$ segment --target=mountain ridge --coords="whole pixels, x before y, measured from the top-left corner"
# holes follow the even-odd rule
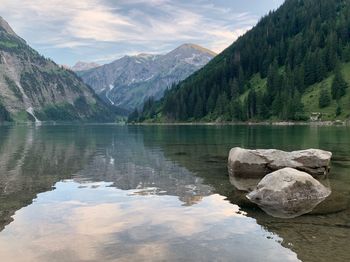
[[[194,44],[184,44],[165,54],[149,54],[143,53],[133,56],[125,56],[108,64],[92,69],[78,73],[78,75],[100,95],[104,100],[108,101],[112,104],[132,110],[136,107],[141,107],[145,101],[151,98],[158,100],[163,96],[164,92],[174,84],[182,80],[202,67],[213,58],[215,53],[209,50]]]
[[[5,20],[1,17],[0,22],[0,121],[14,121],[18,122],[55,120],[56,121],[114,121],[115,115],[112,108],[108,106],[99,98],[95,94],[92,89],[83,83],[74,73],[59,66],[51,60],[45,58],[32,48],[21,38],[17,35]]]
[[[5,19],[1,16],[0,17],[0,28],[4,30],[5,32],[18,38],[19,38],[24,41],[24,40],[19,37],[14,31]]]

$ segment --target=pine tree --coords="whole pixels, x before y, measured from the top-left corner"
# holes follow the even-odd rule
[[[346,91],[346,89],[348,86],[347,82],[344,79],[340,69],[339,66],[336,68],[335,75],[335,76],[332,83],[332,98],[336,100],[338,100],[345,95]]]
[[[299,121],[300,120],[306,120],[305,112],[304,108],[304,104],[302,102],[300,93],[297,90],[294,94],[294,95],[292,98],[292,111],[291,111],[289,116],[288,119],[293,120]]]
[[[240,94],[241,91],[240,90],[239,83],[237,79],[236,78],[232,80],[231,80],[230,84],[231,98],[234,99],[238,98]]]
[[[209,96],[206,104],[206,112],[210,114],[211,113],[213,112],[216,102],[215,97],[215,93],[214,95],[213,89]]]
[[[204,109],[203,105],[203,101],[201,97],[199,97],[195,106],[194,115],[194,117],[197,119],[201,119],[199,118],[203,117],[203,111]]]
[[[330,105],[331,101],[331,97],[328,90],[326,88],[322,88],[320,91],[319,98],[319,106],[320,108],[324,108]]]
[[[305,90],[305,85],[304,81],[305,77],[304,70],[304,65],[301,65],[295,69],[294,74],[294,83],[296,87],[299,91],[301,93],[303,93]]]
[[[336,116],[337,116],[341,115],[342,111],[342,109],[340,105],[338,104],[337,108],[336,109]]]
[[[257,97],[256,93],[254,89],[253,89],[249,91],[247,99],[247,105],[248,115],[247,115],[249,119],[256,117],[257,113]]]
[[[245,79],[245,75],[243,70],[241,66],[239,67],[238,76],[238,81],[239,93],[242,94],[244,93],[245,89],[244,90]]]
[[[274,62],[270,67],[267,78],[267,92],[271,100],[272,101],[276,95],[280,87],[280,76],[278,70],[278,66],[276,61],[274,61]]]
[[[305,82],[307,85],[311,85],[315,83],[317,79],[317,71],[316,73],[317,65],[317,61],[315,55],[311,54],[313,53],[308,53],[306,57],[305,64]]]
[[[224,93],[220,95],[219,96],[216,103],[215,112],[217,116],[220,116],[223,115],[226,111],[227,113],[226,109],[228,108],[229,102],[227,98],[227,97],[226,93]]]
[[[231,119],[234,120],[243,121],[244,119],[242,109],[242,105],[240,100],[238,99],[234,99],[236,100],[232,100],[230,104],[231,112]]]
[[[327,71],[327,69],[325,65],[324,53],[322,51],[318,50],[315,55],[316,55],[315,60],[316,72],[316,76],[315,78],[316,82],[320,82],[325,78]]]

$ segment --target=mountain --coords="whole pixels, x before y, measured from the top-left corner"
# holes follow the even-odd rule
[[[255,27],[242,36],[203,68],[195,73],[172,89],[161,102],[148,104],[141,116],[134,114],[131,120],[144,121],[205,121],[308,120],[313,113],[320,113],[322,120],[348,119],[350,115],[350,93],[347,89],[350,79],[350,0],[286,0],[282,6],[261,19]]]
[[[86,121],[112,121],[114,118],[114,112],[98,97],[94,94],[93,90],[81,81],[74,73],[59,66],[52,61],[43,57],[30,47],[27,44],[23,39],[16,35],[7,22],[0,16],[0,122],[5,121],[29,121],[54,120],[71,121],[75,120]]]
[[[71,70],[75,72],[84,71],[99,67],[100,65],[96,63],[92,62],[91,63],[87,62],[84,62],[80,61],[76,63],[71,69]]]
[[[142,54],[135,56],[126,56],[109,64],[90,70],[78,73],[84,81],[89,85],[104,99],[112,104],[129,109],[142,106],[145,101],[152,97],[156,100],[160,99],[164,93],[171,85],[184,79],[194,72],[201,68],[211,60],[216,55],[211,51],[193,44],[185,44],[167,54],[163,55]]]

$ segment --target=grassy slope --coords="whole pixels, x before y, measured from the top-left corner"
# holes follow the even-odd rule
[[[331,93],[331,86],[334,75],[332,74],[326,79],[321,82],[311,86],[307,88],[305,93],[302,98],[302,100],[305,106],[305,111],[309,114],[312,112],[319,112],[323,114],[322,120],[333,120],[338,119],[342,120],[350,118],[350,63],[348,63],[343,65],[342,69],[343,75],[345,79],[349,85],[349,87],[346,91],[346,95],[340,99],[339,103],[342,108],[342,112],[340,116],[336,117],[335,113],[337,106],[337,101],[332,100],[330,105],[328,107],[320,109],[318,104],[319,98],[319,93],[322,86],[326,87]]]
[[[331,84],[335,74],[330,74],[328,78],[319,83],[309,86],[306,90],[302,97],[302,101],[305,107],[305,112],[307,116],[310,116],[312,112],[318,112],[322,113],[322,121],[335,120],[344,120],[350,118],[350,63],[342,65],[342,72],[345,79],[349,85],[349,87],[346,91],[346,95],[340,99],[339,103],[342,109],[342,112],[340,116],[336,117],[336,111],[338,104],[336,100],[331,100],[331,103],[328,107],[320,109],[319,104],[319,96],[320,90],[324,87],[328,89],[331,95]],[[249,81],[253,89],[257,92],[265,92],[267,87],[267,79],[262,79],[259,74],[255,74]],[[156,119],[146,120],[146,122],[167,122],[167,119],[164,118],[160,112],[158,114]],[[248,90],[240,96],[241,103],[248,97],[249,90]],[[275,117],[271,121],[278,121]],[[207,119],[203,119],[204,121]],[[211,120],[207,120],[210,122]]]
[[[259,74],[255,74],[249,81],[253,89],[258,93],[260,92],[263,93],[266,91],[267,87],[267,79],[262,79]],[[243,101],[247,98],[250,91],[251,90],[248,90],[240,96],[240,97],[241,102],[245,102]]]
[[[322,113],[322,120],[335,120],[337,119],[342,120],[349,119],[350,115],[350,63],[348,63],[343,65],[342,69],[343,75],[345,79],[348,83],[349,87],[346,91],[346,96],[342,97],[339,103],[342,109],[342,112],[340,116],[336,117],[337,101],[332,100],[330,105],[325,108],[319,108],[319,94],[322,87],[328,88],[330,94],[331,92],[331,86],[334,75],[333,73],[327,78],[321,82],[308,87],[302,97],[302,101],[305,107],[305,111],[308,117],[312,112],[318,112]],[[261,79],[259,75],[255,74],[250,81],[251,86],[255,89],[256,92],[266,92],[267,79]],[[249,90],[241,95],[240,99],[242,102],[248,97]]]

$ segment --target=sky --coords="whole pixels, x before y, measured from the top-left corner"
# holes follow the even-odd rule
[[[200,45],[219,53],[231,44],[241,35],[255,25],[261,17],[282,4],[284,0],[0,0],[0,14],[11,26],[19,36],[26,40],[28,44],[45,56],[62,65],[74,65],[77,61],[96,62],[100,64],[109,62],[126,55],[135,55],[141,53],[151,53],[155,54],[169,52],[184,43],[192,43]]]

